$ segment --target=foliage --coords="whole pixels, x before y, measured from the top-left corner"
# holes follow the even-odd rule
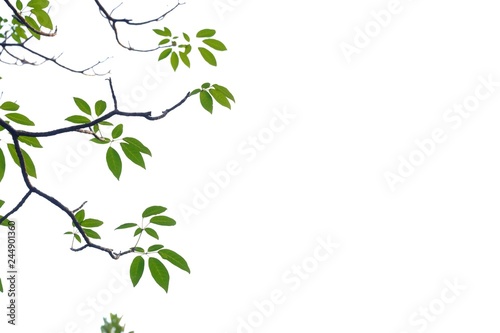
[[[120,325],[121,317],[119,317],[115,314],[110,314],[110,321],[109,321],[105,318],[103,318],[104,322],[104,323],[101,327],[101,333],[125,333],[125,325],[122,326]],[[128,333],[135,333],[132,331]]]

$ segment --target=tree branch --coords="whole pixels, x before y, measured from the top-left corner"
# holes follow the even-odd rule
[[[56,27],[55,32],[51,33],[47,33],[39,30],[31,26],[17,10],[8,0],[3,0],[12,11],[14,15],[14,17],[31,31],[39,35],[50,37],[52,37],[56,35],[57,29]]]

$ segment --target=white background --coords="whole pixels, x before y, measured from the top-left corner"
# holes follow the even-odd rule
[[[53,14],[59,37],[32,45],[52,55],[65,51],[60,61],[79,68],[111,55],[115,56],[100,68],[111,69],[118,97],[146,92],[130,111],[160,110],[176,103],[185,93],[207,81],[226,85],[234,94],[237,102],[231,111],[218,106],[210,116],[194,97],[161,121],[152,123],[139,119],[116,119],[113,123],[124,123],[125,134],[139,138],[153,151],[153,158],[146,158],[147,171],[125,161],[121,181],[115,180],[105,165],[105,148],[95,146],[61,177],[53,165],[63,164],[88,138],[78,133],[41,140],[44,150],[29,149],[39,171],[35,185],[74,209],[85,200],[87,216],[104,220],[101,244],[121,250],[133,246],[132,230],[112,231],[119,224],[139,221],[143,209],[152,204],[167,206],[169,215],[178,221],[177,226],[161,230],[159,241],[185,257],[192,270],[190,275],[170,265],[170,291],[166,295],[155,283],[147,271],[134,289],[126,276],[132,255],[113,262],[107,254],[90,249],[79,253],[70,252],[69,219],[43,199],[33,196],[15,217],[19,225],[18,327],[12,328],[1,314],[1,332],[98,332],[103,318],[114,312],[122,316],[128,332],[329,332],[492,332],[499,329],[498,211],[500,180],[498,114],[500,85],[455,129],[443,118],[448,109],[474,95],[482,77],[500,82],[499,10],[493,1],[406,1],[359,1],[218,1],[188,2],[146,30],[123,29],[123,38],[147,47],[159,41],[149,29],[167,26],[175,33],[195,33],[202,28],[213,28],[230,51],[216,54],[219,65],[215,69],[196,57],[189,70],[182,65],[175,74],[167,62],[156,63],[157,54],[134,54],[117,48],[110,30],[92,2],[54,2]],[[104,77],[83,77],[47,64],[38,68],[1,66],[3,100],[16,100],[41,131],[63,126],[65,117],[79,113],[71,97],[112,102]],[[435,128],[444,131],[447,139],[435,146],[418,167],[392,190],[384,176],[388,171],[397,174],[400,161],[419,149],[415,142],[430,139]],[[220,173],[232,160],[239,164],[239,172],[195,215],[187,217],[180,208],[193,205],[196,195],[212,183],[211,173]],[[17,169],[10,163],[0,191],[8,210],[26,192]],[[126,2],[115,14],[142,19],[167,7],[163,2],[146,1],[135,7]],[[346,58],[341,45],[360,46],[359,30],[375,29],[355,55]],[[277,112],[291,114],[289,122],[267,136]],[[371,13],[398,7],[382,28]],[[154,89],[145,90],[143,83],[154,72],[161,79]],[[240,151],[260,135],[259,148],[254,155]],[[328,239],[341,245],[330,253],[317,247]],[[270,305],[271,294],[281,293],[278,304]],[[0,298],[4,314],[7,298],[5,292]],[[310,271],[298,276],[293,266]],[[4,150],[7,137],[2,132],[0,145]],[[462,286],[454,294],[449,283]],[[0,265],[5,273],[6,251]],[[145,237],[144,247],[156,242]]]

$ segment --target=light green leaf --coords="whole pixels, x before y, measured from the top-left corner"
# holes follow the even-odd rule
[[[143,275],[145,264],[144,258],[140,255],[134,258],[131,264],[130,269],[130,275],[131,281],[134,287],[137,285]]]
[[[2,149],[0,147],[0,182],[1,182],[4,176],[6,168],[6,163],[5,156]],[[2,205],[1,203],[0,207],[2,206],[4,202],[2,200]]]
[[[85,210],[83,209],[81,210],[80,210],[75,214],[75,218],[77,221],[77,222],[81,223],[85,218]]]
[[[196,95],[196,94],[200,93],[201,89],[197,89],[193,90],[190,94],[190,96]]]
[[[216,31],[212,29],[202,29],[204,30],[200,30],[197,34],[196,37],[201,38],[211,37],[215,35]]]
[[[183,34],[184,39],[188,42],[190,42],[190,38],[188,34],[184,33]]]
[[[151,257],[150,257],[148,261],[148,264],[150,272],[153,278],[160,287],[166,291],[164,292],[168,292],[169,282],[169,274],[166,268],[161,261],[155,258]]]
[[[123,126],[124,125],[120,124],[113,129],[112,134],[112,138],[115,139],[116,139],[122,135],[123,131]]]
[[[148,252],[154,252],[158,250],[163,248],[164,246],[160,244],[156,244],[158,245],[153,245],[148,248]]]
[[[204,109],[205,109],[209,112],[212,113],[213,109],[213,100],[211,96],[206,90],[202,90],[200,93],[200,102]]]
[[[234,102],[235,102],[234,96],[231,93],[227,88],[221,85],[215,84],[213,84],[213,87],[217,90],[222,92],[226,97]]]
[[[157,233],[154,229],[150,228],[145,228],[146,233],[152,237],[158,240],[159,240],[159,237]]]
[[[105,138],[102,140],[96,138],[92,138],[91,140],[90,138],[90,141],[98,144],[108,144],[111,140],[107,138]]]
[[[177,222],[173,219],[169,217],[162,215],[158,216],[156,216],[152,217],[150,221],[151,223],[163,226],[174,226],[176,223]]]
[[[138,225],[135,223],[126,223],[121,225],[118,227],[114,229],[116,230],[130,228]]]
[[[78,115],[74,115],[64,119],[67,121],[78,124],[82,124],[89,123],[91,120],[84,116]]]
[[[97,239],[101,239],[100,235],[96,232],[90,229],[87,229],[85,228],[83,229],[86,235],[90,238]]]
[[[189,68],[190,68],[190,61],[186,53],[180,52],[179,55],[180,58],[185,65]]]
[[[92,219],[90,218],[85,220],[80,223],[82,227],[92,228],[101,226],[104,223],[101,221],[96,219]]]
[[[40,27],[36,21],[31,17],[29,16],[25,16],[25,19],[29,25],[33,28],[38,31],[40,31]],[[35,38],[39,40],[40,39],[40,35],[37,33],[29,29],[28,30]]]
[[[134,250],[134,252],[139,252],[144,253],[145,252],[143,248],[141,247],[135,247]]]
[[[0,109],[7,111],[17,111],[19,109],[19,105],[13,102],[7,101],[8,102],[4,102],[1,106],[0,104]]]
[[[153,29],[153,31],[157,34],[161,36],[170,37],[172,36],[171,31],[167,28],[165,26],[163,30],[159,29]]]
[[[151,151],[137,139],[130,137],[127,137],[123,138],[123,140],[131,145],[135,146],[140,152],[146,154],[150,156],[152,156]]]
[[[106,110],[107,106],[106,102],[104,101],[100,100],[95,103],[95,112],[97,116],[99,116]]]
[[[124,153],[129,160],[145,169],[145,163],[140,151],[134,146],[130,144],[121,142],[120,145]]]
[[[114,148],[110,147],[107,149],[106,158],[107,164],[109,169],[118,180],[119,180],[122,170],[122,162],[120,156]]]
[[[36,178],[36,170],[33,162],[29,155],[22,149],[21,148],[21,152],[25,162],[26,170],[28,175],[34,178]],[[14,144],[8,143],[8,149],[11,156],[14,162],[20,167],[20,162],[16,152]]]
[[[223,51],[227,50],[226,46],[220,41],[215,39],[204,39],[203,42],[204,43],[210,47],[214,49],[219,51]]]
[[[42,147],[38,139],[35,137],[19,136],[18,138],[20,142],[24,143],[30,146],[37,148],[42,148]]]
[[[151,216],[160,214],[166,211],[168,209],[162,206],[151,206],[147,208],[146,208],[142,214],[142,217],[145,218]]]
[[[185,259],[174,251],[166,249],[161,249],[163,250],[158,251],[158,253],[163,259],[167,260],[174,265],[183,270],[189,273],[190,273],[190,269]]]
[[[40,9],[46,8],[49,4],[49,1],[47,0],[32,0],[28,2],[28,6],[33,8]]]
[[[207,49],[202,47],[198,47],[198,49],[200,53],[206,62],[213,66],[217,66],[217,62],[215,57],[212,52],[211,52]]]
[[[86,101],[82,99],[77,97],[73,97],[73,99],[78,108],[83,112],[88,115],[91,115],[91,109],[89,105]]]
[[[225,95],[221,92],[215,89],[210,89],[209,92],[216,101],[221,105],[230,109],[231,109],[231,106],[229,101]]]
[[[35,124],[27,117],[19,113],[9,113],[5,115],[5,116],[12,121],[19,124],[29,126],[34,126]]]
[[[32,9],[31,11],[37,18],[37,19],[41,26],[45,27],[51,30],[53,29],[53,25],[52,21],[50,17],[44,10],[40,9]]]
[[[171,65],[175,72],[178,67],[179,63],[179,57],[177,53],[175,52],[173,52],[171,56]]]
[[[161,52],[159,56],[158,61],[160,61],[168,57],[172,51],[172,50],[173,49],[169,48]]]
[[[80,243],[81,243],[81,239],[80,235],[79,235],[75,233],[74,236],[76,240]]]
[[[3,286],[0,278],[0,292],[4,293],[3,292]]]

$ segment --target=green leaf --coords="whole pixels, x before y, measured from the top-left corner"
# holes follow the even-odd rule
[[[95,112],[97,116],[99,116],[106,110],[107,106],[106,102],[104,101],[100,100],[95,103]]]
[[[5,203],[5,201],[1,200],[0,201],[0,209]],[[1,150],[1,149],[0,148],[0,150]]]
[[[40,9],[32,9],[31,11],[37,18],[37,19],[41,26],[45,27],[51,30],[53,29],[53,25],[52,21],[50,17],[44,10]]]
[[[167,49],[166,49],[160,53],[160,55],[158,59],[158,61],[160,61],[168,57],[172,51],[172,50],[173,49],[169,48]]]
[[[208,82],[206,82],[202,84],[201,87],[202,89],[206,89],[210,87],[210,83]]]
[[[190,61],[186,53],[180,52],[179,55],[180,58],[185,65],[189,68],[190,68]]]
[[[6,163],[5,156],[2,149],[0,147],[0,182],[1,182],[4,176],[6,168]],[[4,202],[2,200],[2,205],[1,203],[0,207],[2,206]]]
[[[142,217],[145,218],[151,216],[160,214],[166,211],[168,209],[162,206],[151,206],[147,208],[146,208],[142,214]]]
[[[33,7],[31,8],[41,9],[45,8],[49,5],[49,1],[47,0],[32,0],[28,2],[28,6]]]
[[[29,16],[25,16],[24,18],[31,27],[38,31],[40,31],[40,27],[38,24],[33,18]],[[40,39],[40,35],[37,33],[29,29],[28,30],[35,38],[39,40]]]
[[[92,138],[91,140],[90,138],[90,141],[98,144],[108,144],[111,140],[107,138],[104,138],[104,141],[96,138]]]
[[[204,43],[210,47],[214,49],[219,51],[223,51],[227,50],[226,46],[220,41],[215,39],[207,39],[203,40],[203,44]]]
[[[157,34],[161,36],[170,37],[172,36],[171,31],[167,28],[165,26],[163,30],[157,29],[153,29],[153,31]]]
[[[143,229],[141,228],[137,228],[134,233],[134,237],[142,233]]]
[[[169,43],[171,41],[170,38],[164,38],[166,39],[162,39],[158,44],[159,45],[163,45]]]
[[[221,92],[215,89],[210,89],[209,92],[216,101],[221,105],[230,109],[231,109],[231,106],[229,101],[225,95]]]
[[[4,293],[3,292],[3,286],[0,278],[0,292]]]
[[[35,124],[27,117],[21,114],[17,113],[9,113],[5,115],[5,116],[12,121],[19,124],[29,126],[34,126]]]
[[[213,84],[213,87],[217,90],[222,92],[226,97],[234,102],[235,102],[234,96],[231,93],[226,87],[217,84]]]
[[[142,153],[152,156],[151,151],[137,139],[130,137],[121,138],[129,144],[134,146]]]
[[[101,221],[96,219],[92,219],[90,218],[85,220],[80,223],[82,227],[92,228],[101,226],[104,223]]]
[[[154,252],[163,248],[164,246],[160,244],[155,244],[157,245],[153,245],[148,248],[148,252]]]
[[[166,291],[164,292],[168,292],[169,280],[169,274],[166,268],[161,261],[155,258],[151,257],[150,257],[148,261],[148,264],[150,272],[153,278],[160,287]]]
[[[145,264],[144,258],[140,255],[134,258],[131,264],[130,269],[130,275],[131,281],[134,287],[137,285],[143,275]]]
[[[42,148],[42,147],[38,139],[35,137],[19,136],[18,138],[20,142],[24,143],[30,146],[37,148]]]
[[[90,238],[97,239],[101,239],[100,235],[96,232],[90,229],[87,229],[85,228],[83,229],[86,235]]]
[[[167,260],[174,265],[183,270],[189,273],[190,273],[190,269],[185,259],[174,251],[166,249],[161,249],[163,250],[158,251],[158,253],[163,259]]]
[[[200,53],[206,62],[213,66],[217,66],[217,62],[212,52],[211,52],[207,49],[202,47],[198,47],[198,49]]]
[[[123,131],[123,126],[124,125],[120,124],[113,129],[112,134],[112,138],[115,139],[116,139],[122,135]]]
[[[83,112],[88,115],[91,115],[91,109],[89,105],[86,101],[82,99],[77,97],[73,97],[73,99],[78,108]]]
[[[28,175],[34,178],[36,178],[36,170],[33,162],[29,155],[22,149],[21,148],[21,152],[25,162],[26,170]],[[13,160],[20,168],[20,162],[16,152],[14,144],[8,143],[8,149]]]
[[[129,160],[145,169],[145,163],[140,151],[134,146],[130,144],[121,142],[120,145],[124,153]]]
[[[216,31],[212,29],[202,29],[204,30],[200,30],[197,34],[196,37],[200,38],[211,37],[215,35]]]
[[[85,210],[83,209],[79,211],[75,214],[75,220],[76,218],[77,222],[81,223],[85,218]]]
[[[200,93],[200,102],[204,109],[205,109],[209,112],[212,113],[213,109],[213,100],[211,96],[206,90],[202,90]]]
[[[200,93],[201,89],[197,89],[193,90],[190,94],[190,96],[196,95],[196,94]]]
[[[190,42],[190,38],[188,34],[184,33],[183,34],[184,39],[188,42]]]
[[[78,124],[82,124],[89,123],[91,120],[84,116],[77,115],[73,115],[65,119],[67,121]]]
[[[144,253],[145,252],[143,248],[141,247],[135,247],[134,250],[134,252],[139,252]]]
[[[145,228],[146,233],[152,237],[158,240],[159,240],[159,237],[157,233],[154,229],[150,228]]]
[[[107,164],[109,169],[118,180],[119,180],[122,170],[122,162],[120,157],[118,153],[114,148],[110,147],[107,149],[106,158]]]
[[[22,2],[20,0],[16,0],[16,8],[20,11],[22,10],[23,6]]]
[[[81,243],[81,239],[80,235],[79,235],[75,233],[74,236],[76,240],[80,243]]]
[[[151,223],[163,226],[173,226],[177,223],[176,222],[175,220],[171,218],[166,216],[160,215],[161,216],[156,216],[152,217],[150,221]]]
[[[118,227],[114,229],[116,230],[130,228],[138,225],[135,223],[126,223],[121,225]]]
[[[1,106],[0,104],[0,109],[7,111],[17,111],[19,109],[19,105],[13,102],[7,101],[8,102],[4,102]]]
[[[175,72],[178,67],[179,63],[179,57],[177,53],[175,52],[173,52],[171,56],[171,65]]]
[[[113,126],[113,124],[107,121],[102,121],[98,124],[102,125],[107,126]]]

